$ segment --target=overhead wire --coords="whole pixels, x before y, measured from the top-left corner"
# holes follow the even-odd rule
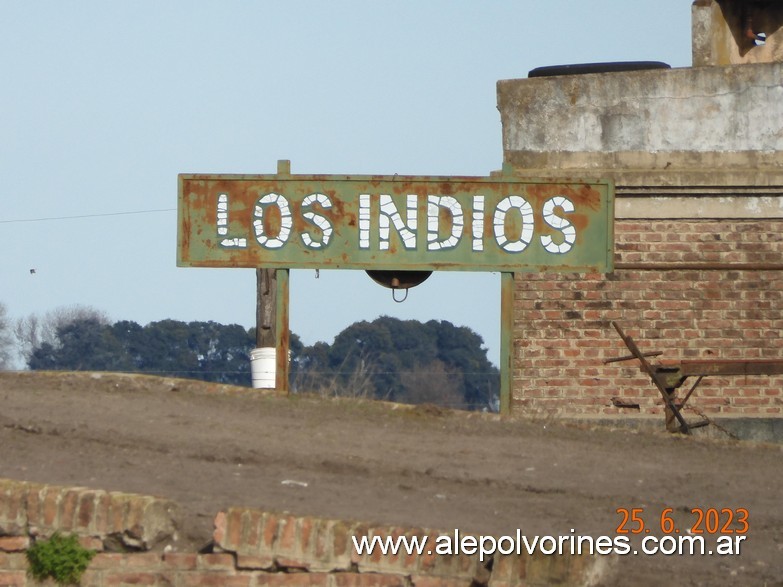
[[[90,218],[129,215],[169,212],[176,211],[176,208],[167,208],[165,209],[152,209],[144,210],[89,214],[62,216],[47,217],[18,219],[0,220],[0,224],[38,222],[45,221],[66,220]]]

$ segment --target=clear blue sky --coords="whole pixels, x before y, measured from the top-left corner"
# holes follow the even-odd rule
[[[690,66],[690,0],[624,2],[547,0],[250,1],[136,0],[132,2],[5,0],[0,3],[0,297],[12,317],[46,312],[62,305],[84,304],[106,312],[113,320],[128,319],[144,324],[160,319],[207,320],[253,326],[255,317],[255,276],[253,270],[176,268],[177,173],[275,173],[277,159],[291,159],[293,173],[362,174],[486,175],[502,165],[501,128],[495,93],[496,80],[526,77],[528,70],[544,65],[615,60],[662,60],[676,67]],[[499,274],[437,273],[400,304],[361,272],[322,271],[320,278],[304,270],[291,273],[291,328],[307,343],[328,341],[352,322],[384,315],[423,320],[440,319],[471,327],[483,336],[493,363],[499,356]]]

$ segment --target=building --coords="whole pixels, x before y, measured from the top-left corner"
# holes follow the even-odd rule
[[[663,413],[661,397],[635,361],[604,364],[604,360],[628,353],[610,322],[617,320],[645,351],[663,351],[662,360],[705,358],[783,359],[783,1],[697,0],[692,7],[693,67],[539,77],[498,82],[498,102],[503,128],[504,164],[512,166],[516,174],[531,177],[609,178],[616,184],[615,271],[611,274],[516,274],[515,284],[510,413],[563,417],[592,415],[606,417],[652,416]],[[753,418],[783,421],[783,376],[706,377],[688,405],[712,419]]]

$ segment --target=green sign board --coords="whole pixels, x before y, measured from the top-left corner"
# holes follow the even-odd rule
[[[178,265],[191,267],[321,268],[393,270],[542,271],[611,271],[613,262],[613,185],[606,181],[534,181],[506,175],[483,177],[300,175],[279,173],[275,175],[215,175],[181,174],[178,179]]]

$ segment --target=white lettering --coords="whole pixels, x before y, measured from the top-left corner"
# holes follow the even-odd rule
[[[563,241],[559,244],[555,243],[553,238],[547,234],[540,237],[542,245],[548,252],[558,254],[564,254],[571,250],[576,240],[576,230],[569,221],[555,214],[557,207],[561,208],[565,213],[569,213],[575,210],[573,203],[563,196],[556,196],[544,202],[543,211],[543,217],[547,225],[560,231],[562,236]]]
[[[438,555],[453,555],[452,548],[452,541],[448,535],[441,535],[436,538],[436,544],[435,553]]]
[[[370,249],[370,234],[371,212],[370,208],[371,198],[370,194],[360,194],[359,199],[359,249]]]
[[[229,199],[227,193],[219,193],[218,198],[216,217],[216,221],[217,233],[219,237],[223,237],[219,242],[220,246],[224,248],[247,248],[247,238],[233,237],[228,236],[229,230]]]
[[[745,535],[737,535],[733,536],[727,535],[722,535],[717,538],[716,545],[716,554],[721,555],[740,555],[740,543],[747,538]]]
[[[284,196],[274,193],[270,193],[260,198],[256,203],[253,215],[255,219],[253,223],[256,239],[259,244],[264,248],[275,249],[283,247],[289,238],[293,223],[291,211],[287,200]],[[271,237],[265,233],[264,222],[263,217],[265,208],[272,205],[277,206],[281,216],[281,224],[280,229],[276,237]]]
[[[316,226],[321,232],[321,240],[314,240],[311,234],[306,232],[301,234],[301,239],[306,247],[314,249],[319,249],[325,247],[329,244],[333,230],[331,222],[324,216],[308,210],[303,212],[302,216]],[[305,197],[302,203],[302,210],[308,209],[315,204],[319,204],[324,209],[329,209],[332,205],[331,201],[325,194],[319,193],[315,193]]]
[[[540,552],[546,555],[550,555],[555,553],[557,549],[557,542],[554,536],[542,536],[539,542],[539,548]],[[549,546],[548,546],[544,543],[549,543]]]
[[[250,236],[237,236],[231,232],[231,201],[229,193],[218,193],[214,212],[217,245],[225,249],[246,249],[253,236],[259,245],[266,249],[282,249],[291,239],[293,232],[297,231],[298,246],[314,251],[323,250],[339,236],[341,242],[358,237],[358,250],[392,251],[392,241],[401,244],[400,250],[415,251],[426,246],[426,252],[462,250],[481,254],[493,239],[501,251],[513,254],[524,252],[533,241],[536,227],[550,233],[538,236],[545,252],[557,255],[568,253],[576,246],[577,230],[567,215],[575,212],[575,204],[568,197],[560,195],[549,198],[535,212],[530,202],[521,195],[506,195],[495,204],[483,195],[477,194],[458,200],[454,195],[420,194],[358,194],[358,235],[352,236],[345,231],[357,229],[356,215],[345,219],[336,216],[344,206],[322,192],[312,192],[293,204],[283,195],[272,192],[260,196],[252,209]],[[426,239],[418,234],[418,216],[425,213],[426,202]],[[301,215],[295,229],[294,213]]]
[[[484,236],[484,203],[485,197],[482,195],[474,195],[473,200],[472,231],[473,242],[472,240],[472,251],[483,251],[484,245],[483,234]]]
[[[503,250],[513,253],[518,253],[524,251],[531,241],[533,236],[534,226],[534,219],[532,207],[525,199],[520,196],[514,195],[503,198],[496,207],[493,219],[495,239],[497,243]],[[522,227],[519,238],[513,241],[509,240],[506,231],[506,216],[511,209],[517,209],[522,217]]]
[[[387,194],[380,194],[379,232],[380,238],[379,246],[381,250],[388,250],[390,246],[390,224],[393,224],[403,242],[404,248],[416,250],[417,209],[417,196],[413,194],[408,195],[406,200],[407,208],[407,222],[403,220],[391,196]]]
[[[427,249],[431,251],[446,249],[450,249],[456,247],[462,236],[464,225],[464,217],[462,207],[454,197],[450,196],[439,196],[429,195],[427,208],[428,226],[427,238],[428,242]],[[449,236],[439,241],[440,233],[440,213],[441,209],[447,210],[451,218],[451,228]]]

